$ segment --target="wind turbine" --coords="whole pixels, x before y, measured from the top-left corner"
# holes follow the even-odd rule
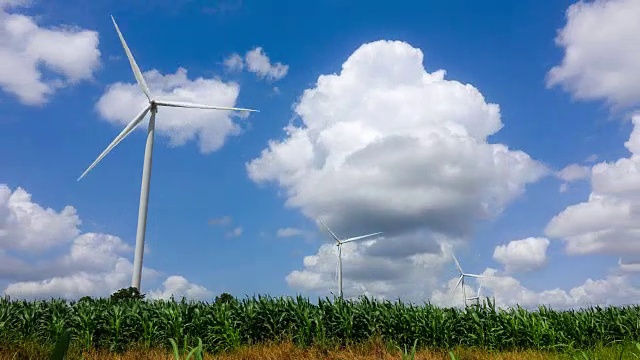
[[[337,237],[333,231],[321,220],[319,221],[328,231],[335,240],[336,241],[336,245],[338,249],[337,259],[338,263],[337,267],[338,269],[338,277],[339,297],[341,298],[343,297],[342,284],[342,262],[341,258],[342,250],[342,245],[346,243],[358,240],[377,235],[382,234],[382,232],[378,232],[370,234],[349,238],[343,240]]]
[[[479,285],[478,288],[476,296],[475,296],[468,298],[467,297],[467,301],[477,300],[476,301],[476,305],[480,306],[480,294],[482,286],[483,285]]]
[[[474,274],[464,273],[455,255],[456,254],[452,254],[454,260],[458,270],[459,270],[460,276],[460,277],[454,289],[454,292],[460,284],[462,284],[463,298],[465,306],[466,307],[467,306],[467,302],[466,293],[464,287],[464,278],[466,277],[470,277],[481,278],[484,276]]]
[[[257,112],[257,110],[206,105],[194,103],[163,100],[155,98],[151,93],[141,72],[117,25],[113,16],[111,16],[114,25],[131,67],[136,80],[149,103],[142,110],[115,138],[78,179],[79,181],[94,167],[116,146],[136,128],[150,111],[151,113],[148,125],[148,130],[145,149],[140,196],[133,272],[131,286],[140,289],[143,255],[146,227],[149,191],[150,177],[152,165],[152,158],[154,138],[155,118],[159,106],[206,109],[244,111],[252,111]]]

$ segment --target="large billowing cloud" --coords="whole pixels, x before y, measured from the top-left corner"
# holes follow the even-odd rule
[[[68,205],[60,211],[43,207],[32,200],[31,195],[21,187],[12,191],[6,184],[0,184],[0,283],[6,283],[3,293],[14,298],[39,298],[62,297],[70,299],[77,299],[83,296],[107,296],[117,290],[130,285],[133,266],[129,259],[133,253],[133,248],[118,237],[113,235],[96,233],[81,233],[79,226],[81,222],[74,207]],[[148,291],[149,297],[166,298],[172,294],[177,298],[186,297],[211,300],[211,292],[201,286],[190,283],[181,276],[174,275],[167,278],[160,289]],[[144,267],[143,272],[143,283],[153,282],[162,275],[159,271]]]
[[[215,151],[222,147],[228,137],[241,134],[242,130],[239,124],[235,123],[232,117],[247,117],[240,113],[227,111],[161,107],[158,112],[156,123],[156,130],[159,134],[169,138],[171,146],[180,146],[191,140],[197,140],[201,153],[209,153]],[[216,78],[204,78],[200,77],[192,80],[187,77],[187,70],[179,67],[174,74],[162,74],[156,70],[149,71],[143,74],[153,95],[159,99],[192,102],[203,104],[227,107],[235,107],[240,88],[238,84],[233,82],[224,82]],[[101,116],[110,122],[122,127],[129,123],[149,102],[135,82],[127,83],[118,82],[109,86],[97,103],[97,108]],[[137,128],[142,131],[146,131],[147,120]],[[252,107],[247,105],[240,107],[248,108]]]
[[[22,0],[2,0],[0,4],[0,65],[0,89],[15,96],[25,105],[41,105],[47,102],[49,98],[59,88],[74,84],[80,81],[92,79],[94,72],[99,67],[98,32],[65,25],[48,28],[38,25],[35,17],[23,15],[15,12],[16,8],[29,5],[30,1]]]
[[[548,173],[546,168],[523,152],[510,149],[504,144],[489,143],[487,138],[503,126],[498,105],[487,103],[480,92],[471,85],[445,79],[445,70],[427,72],[423,65],[423,53],[409,44],[398,41],[377,41],[360,46],[345,62],[340,73],[320,76],[315,87],[305,90],[295,107],[300,124],[291,123],[285,128],[286,136],[283,140],[272,140],[260,156],[247,164],[248,175],[256,183],[276,182],[285,193],[287,206],[298,208],[310,219],[322,218],[341,236],[347,237],[369,232],[385,231],[385,240],[345,246],[345,295],[373,294],[407,298],[429,294],[435,283],[430,279],[441,272],[440,264],[450,261],[450,254],[443,250],[449,242],[468,239],[477,220],[489,219],[498,214],[529,185]],[[292,272],[286,280],[295,288],[326,292],[334,289],[335,246],[320,247],[317,255],[305,258],[305,270]]]
[[[640,69],[637,65],[640,54],[640,43],[636,37],[640,31],[640,2],[636,0],[598,0],[589,2],[579,1],[568,8],[566,13],[567,23],[560,31],[555,42],[564,49],[565,53],[561,64],[552,68],[548,74],[547,82],[548,86],[560,85],[578,99],[602,99],[614,106],[628,106],[640,103]]]

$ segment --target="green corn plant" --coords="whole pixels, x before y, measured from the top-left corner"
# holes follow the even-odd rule
[[[415,358],[416,349],[418,340],[416,339],[413,344],[411,351],[412,352],[408,352],[408,350],[406,344],[404,346],[404,351],[402,354],[402,360],[414,360]]]
[[[50,357],[51,360],[61,360],[66,359],[66,355],[69,347],[70,339],[70,333],[68,330],[62,332],[57,341],[54,349]]]
[[[198,346],[191,349],[184,360],[189,360],[193,357],[196,360],[203,360],[203,347],[202,340],[198,337]],[[169,340],[172,346],[174,356],[175,360],[181,360],[181,359],[177,343],[172,337]]]
[[[316,302],[302,297],[277,298],[260,295],[239,300],[211,303],[164,300],[132,300],[86,299],[76,302],[58,301],[14,301],[0,298],[0,346],[28,342],[51,343],[56,341],[63,330],[68,330],[79,348],[125,351],[130,346],[139,344],[149,348],[161,347],[172,339],[183,349],[196,346],[200,337],[203,351],[214,353],[228,351],[244,345],[289,340],[300,346],[338,347],[378,339],[387,344],[416,344],[446,353],[451,349],[466,347],[495,351],[523,350],[527,349],[560,352],[570,358],[582,351],[589,355],[595,347],[615,347],[615,358],[620,357],[617,349],[625,344],[634,344],[640,337],[640,306],[610,307],[560,311],[541,306],[537,309],[527,310],[520,307],[500,309],[489,298],[480,305],[466,309],[440,308],[428,303],[419,305],[387,300],[376,300],[363,297],[356,300],[321,298]],[[640,359],[640,349],[626,349],[624,357]]]
[[[633,353],[631,354],[635,357],[633,358],[639,358],[640,360],[640,342],[636,342],[635,345],[636,349],[638,350],[638,354]]]

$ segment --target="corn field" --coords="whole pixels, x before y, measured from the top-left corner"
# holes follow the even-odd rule
[[[73,302],[58,300],[29,302],[0,299],[0,346],[9,346],[13,343],[35,342],[53,344],[64,330],[69,330],[74,344],[86,349],[107,349],[111,351],[123,351],[132,346],[155,348],[166,348],[171,338],[183,347],[195,346],[201,338],[205,351],[215,353],[257,343],[290,340],[300,346],[321,345],[349,345],[375,338],[400,346],[417,344],[418,348],[449,349],[459,346],[501,351],[531,349],[536,350],[588,349],[600,345],[640,340],[640,306],[624,307],[591,308],[572,311],[556,311],[543,307],[535,311],[528,311],[518,307],[507,310],[498,309],[489,301],[479,306],[465,309],[441,308],[428,304],[420,306],[395,302],[371,300],[363,297],[356,301],[320,299],[316,305],[305,298],[275,298],[260,296],[222,303],[210,304],[198,302],[156,300],[152,301],[89,299]]]

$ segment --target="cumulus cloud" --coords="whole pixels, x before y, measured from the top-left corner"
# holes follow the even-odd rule
[[[405,288],[408,292],[420,293],[412,279],[424,283],[429,274],[415,262],[422,256],[429,258],[443,256],[441,243],[467,239],[476,221],[495,217],[531,183],[547,174],[547,168],[523,152],[509,149],[506,145],[489,143],[486,139],[502,127],[498,105],[485,102],[481,93],[471,85],[445,79],[445,70],[427,72],[423,65],[423,53],[409,44],[398,41],[377,41],[360,46],[346,61],[339,74],[321,75],[313,88],[305,90],[295,108],[301,125],[286,125],[284,140],[271,140],[259,157],[247,163],[248,175],[257,184],[276,182],[284,192],[287,206],[300,209],[308,218],[325,220],[339,236],[346,237],[383,230],[386,239],[367,243],[352,244],[350,252],[361,254],[363,260],[354,265],[345,259],[345,267],[358,266],[366,268],[371,281],[356,281],[356,269],[345,268],[345,296],[366,292],[406,297],[402,283],[414,284]],[[300,289],[329,289],[331,270],[318,260],[305,260],[305,269],[291,273],[287,278],[290,286]],[[318,254],[305,259],[321,259],[333,247],[320,247]],[[378,264],[383,270],[373,272],[373,264]],[[373,274],[381,275],[383,280],[374,280]],[[351,287],[358,282],[363,288]]]
[[[224,60],[223,64],[228,71],[239,71],[246,67],[247,70],[255,74],[262,79],[266,79],[269,81],[277,81],[285,77],[288,72],[289,66],[278,62],[272,64],[271,61],[264,51],[262,47],[256,47],[246,53],[244,59],[238,54],[232,54]]]
[[[550,242],[547,238],[537,238],[532,237],[520,240],[514,240],[505,245],[498,245],[494,250],[493,259],[505,266],[505,270],[508,272],[529,271],[541,268],[547,261],[546,252]]]
[[[640,16],[640,3],[636,0],[597,0],[588,2],[579,1],[569,7],[566,12],[566,25],[560,30],[556,39],[556,44],[564,49],[565,53],[561,63],[550,70],[547,76],[547,83],[549,87],[560,85],[577,99],[602,99],[611,105],[620,107],[638,104],[640,97],[640,70],[637,65],[637,60],[640,56],[640,44],[637,40],[637,35],[640,31],[640,24],[637,20]]]
[[[10,249],[26,251],[43,251],[70,241],[79,234],[78,226],[81,222],[74,207],[67,206],[59,212],[49,208],[44,208],[32,201],[30,194],[20,187],[13,191],[5,184],[0,184],[0,249]]]
[[[177,300],[181,299],[183,297],[190,299],[205,301],[211,301],[213,296],[212,292],[202,286],[190,283],[188,280],[181,276],[174,275],[167,278],[162,284],[163,288],[158,290],[151,291],[149,294],[149,298],[154,299],[163,299],[167,300],[172,297]]]
[[[580,203],[569,206],[560,213],[553,217],[547,225],[545,232],[548,237],[561,239],[565,243],[567,254],[611,254],[623,256],[640,255],[640,243],[637,239],[639,233],[637,226],[640,220],[640,114],[632,117],[633,129],[629,139],[624,145],[632,155],[621,158],[614,162],[601,162],[594,165],[591,171],[591,179],[592,189],[588,199]]]
[[[82,233],[78,227],[81,222],[73,206],[66,206],[60,211],[43,207],[32,200],[32,195],[20,187],[12,191],[6,184],[0,184],[0,282],[6,284],[2,294],[17,298],[42,298],[61,297],[69,299],[77,299],[83,296],[106,296],[121,288],[129,286],[133,267],[129,258],[133,253],[133,248],[115,235],[96,233]],[[199,296],[204,294],[202,286],[187,283],[182,277],[170,276],[165,282],[162,289],[152,290],[151,293],[160,297],[175,291],[180,294]],[[153,282],[161,276],[160,271],[143,267],[143,283]]]
[[[580,308],[598,305],[605,306],[617,306],[635,304],[640,294],[640,289],[632,283],[632,278],[627,275],[610,275],[598,280],[588,279],[582,284],[567,291],[557,288],[536,292],[523,286],[516,278],[502,274],[496,269],[488,268],[481,274],[483,278],[478,281],[481,286],[481,297],[488,297],[495,301],[496,306],[503,308],[519,305],[525,308],[534,309],[539,305],[546,305],[556,309]],[[460,307],[463,302],[461,290],[451,291],[455,285],[456,279],[452,278],[445,289],[436,289],[431,300],[435,305],[446,306],[452,303]],[[475,293],[477,287],[469,286],[466,290],[468,298]]]
[[[169,138],[170,146],[181,146],[192,140],[197,140],[201,152],[205,154],[221,149],[228,137],[240,135],[243,129],[231,118],[242,116],[229,111],[162,107],[159,111],[155,130],[161,135]],[[239,84],[232,82],[227,83],[215,78],[204,78],[200,77],[192,80],[187,77],[187,70],[179,67],[174,74],[163,74],[154,69],[143,74],[153,95],[164,100],[185,101],[227,107],[235,107],[239,91]],[[136,83],[126,83],[118,82],[109,86],[98,102],[96,106],[101,116],[108,121],[122,128],[127,124],[147,105],[148,101]],[[140,125],[138,131],[146,131],[146,125]],[[144,124],[148,124],[148,120],[144,120]]]
[[[438,277],[443,274],[443,268],[445,264],[450,263],[451,254],[449,244],[438,244],[432,253],[427,252],[404,256],[397,254],[388,257],[380,254],[380,248],[388,239],[383,240],[370,240],[359,243],[352,242],[342,245],[343,279],[343,291],[346,297],[354,297],[364,295],[381,299],[396,299],[399,295],[404,300],[420,302],[430,295],[430,290],[438,286]],[[331,292],[338,294],[337,277],[337,247],[333,244],[323,244],[315,255],[305,256],[303,260],[304,270],[295,270],[286,276],[286,281],[289,286],[324,296]]]
[[[224,60],[223,64],[225,68],[229,71],[239,71],[243,69],[244,67],[244,61],[242,57],[238,54],[233,53],[235,54],[232,54]]]
[[[84,80],[90,80],[99,65],[100,52],[98,48],[98,32],[64,24],[48,29],[37,24],[37,18],[16,13],[15,9],[29,5],[31,1],[11,0],[0,1],[0,65],[0,88],[7,93],[14,95],[25,105],[44,105],[59,88],[72,85]]]

